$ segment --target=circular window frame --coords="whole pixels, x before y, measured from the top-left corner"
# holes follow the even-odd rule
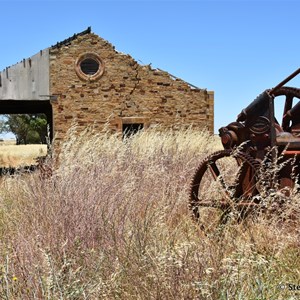
[[[86,81],[94,81],[98,79],[103,75],[104,71],[104,63],[102,59],[100,58],[98,54],[94,53],[84,53],[77,58],[75,64],[75,70],[79,78]],[[85,59],[90,59],[95,61],[98,63],[99,67],[96,73],[90,75],[83,72],[81,68],[81,64]]]

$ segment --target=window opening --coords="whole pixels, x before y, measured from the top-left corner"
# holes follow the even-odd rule
[[[122,126],[123,138],[129,137],[132,136],[144,128],[144,124],[142,123],[130,123],[128,124],[123,124]]]
[[[93,59],[89,58],[84,60],[80,63],[80,67],[83,73],[87,75],[93,75],[97,73],[99,69],[100,65],[98,61],[97,61]]]
[[[77,58],[75,64],[75,70],[80,79],[88,81],[94,81],[98,79],[103,75],[104,69],[104,63],[97,53],[84,53]]]

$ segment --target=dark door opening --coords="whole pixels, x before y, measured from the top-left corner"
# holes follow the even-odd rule
[[[0,100],[0,115],[3,115],[2,122],[6,116],[10,116],[13,120],[13,124],[24,124],[24,129],[29,129],[25,125],[34,125],[34,129],[31,133],[39,134],[40,133],[44,136],[45,131],[40,131],[38,116],[37,115],[43,115],[43,120],[47,120],[48,131],[46,141],[48,143],[44,144],[45,140],[41,143],[33,145],[15,145],[20,142],[14,133],[15,139],[2,140],[0,149],[1,151],[2,159],[0,162],[0,175],[7,171],[9,167],[9,174],[14,169],[21,167],[24,168],[30,168],[37,163],[37,158],[44,157],[48,154],[50,149],[49,147],[53,139],[53,115],[52,106],[49,100]],[[28,115],[36,115],[33,120],[31,117],[28,124]],[[26,155],[20,155],[20,150],[26,152]],[[32,139],[29,144],[35,143]],[[37,121],[31,124],[31,120]],[[22,136],[29,134],[29,131]],[[32,134],[31,138],[35,136]],[[25,119],[24,123],[21,122]],[[21,134],[17,135],[21,137]]]
[[[49,126],[50,143],[52,142],[53,138],[53,117],[52,106],[49,100],[0,100],[0,114],[4,115],[11,114],[43,114],[45,115],[47,119],[47,123]]]
[[[143,129],[144,128],[144,124],[142,123],[130,123],[128,124],[123,124],[122,126],[123,138],[129,137],[135,134],[139,131]]]

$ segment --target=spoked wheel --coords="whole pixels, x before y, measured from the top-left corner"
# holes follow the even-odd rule
[[[228,219],[231,212],[238,212],[238,218],[243,218],[251,211],[251,207],[257,205],[253,200],[259,193],[256,187],[257,178],[259,167],[259,163],[248,154],[236,151],[228,150],[223,150],[214,153],[202,161],[195,174],[192,181],[190,195],[190,209],[192,210],[193,216],[200,225],[203,230],[208,231],[216,229],[220,224],[224,224]]]

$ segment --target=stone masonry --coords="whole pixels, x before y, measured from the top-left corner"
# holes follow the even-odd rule
[[[111,132],[123,133],[128,126],[137,126],[146,128],[158,125],[162,128],[176,128],[192,126],[200,130],[206,128],[213,134],[214,110],[214,93],[193,86],[159,69],[153,69],[148,65],[140,65],[131,56],[116,51],[113,45],[96,35],[88,29],[39,52],[31,57],[7,68],[0,73],[0,110],[2,114],[17,113],[45,113],[51,128],[51,135],[58,143],[65,139],[67,132],[72,125],[77,125],[78,132],[92,126],[99,131],[107,127]]]
[[[131,56],[116,51],[111,44],[93,33],[88,33],[77,37],[72,41],[50,48],[50,94],[56,96],[56,100],[52,101],[53,113],[53,123],[55,135],[57,140],[63,139],[71,124],[75,122],[80,130],[92,125],[100,130],[107,124],[112,131],[122,131],[122,124],[129,123],[143,123],[146,128],[159,123],[164,128],[177,128],[181,126],[193,126],[201,129],[206,128],[213,133],[214,94],[203,89],[193,88],[183,80],[175,79],[166,72],[138,64]],[[76,60],[86,53],[95,53],[101,58],[102,75],[96,80],[83,79],[75,72]]]

